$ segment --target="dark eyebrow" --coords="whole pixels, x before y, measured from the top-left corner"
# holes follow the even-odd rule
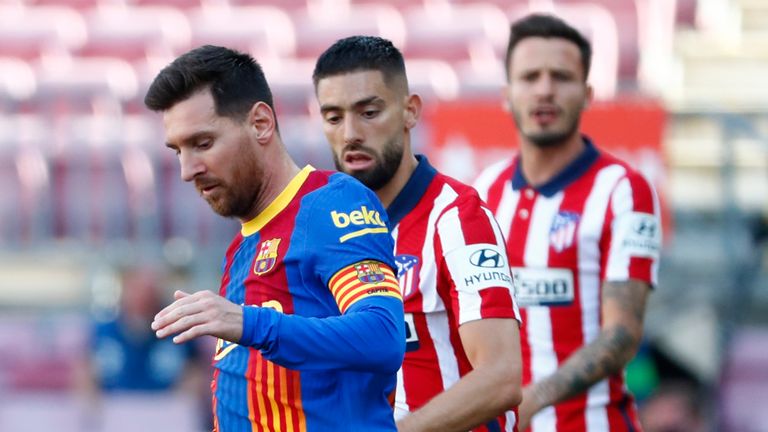
[[[378,96],[373,95],[359,100],[353,103],[353,107],[356,108],[362,107],[379,101],[383,102],[383,100]],[[323,104],[320,108],[321,113],[325,113],[331,111],[338,110],[341,108],[336,105]]]
[[[201,138],[201,137],[210,135],[210,131],[199,131],[188,136],[183,139],[182,143],[186,144],[191,143]],[[175,144],[170,142],[165,142],[165,146],[176,151],[179,147]]]

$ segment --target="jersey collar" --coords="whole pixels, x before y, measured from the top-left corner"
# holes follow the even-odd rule
[[[316,169],[310,165],[307,165],[294,177],[280,194],[259,214],[248,222],[242,224],[241,230],[242,236],[249,236],[257,232],[285,208],[292,200],[311,172]]]
[[[394,227],[414,208],[423,196],[432,180],[437,173],[436,169],[431,166],[426,156],[422,155],[416,155],[418,165],[405,185],[386,210],[389,218],[390,228]]]
[[[546,183],[534,188],[542,195],[546,197],[550,197],[562,190],[585,173],[599,157],[599,153],[590,139],[586,136],[582,135],[585,147],[581,154],[559,173]],[[511,182],[514,190],[519,190],[529,186],[527,181],[522,174],[521,160],[518,156]]]

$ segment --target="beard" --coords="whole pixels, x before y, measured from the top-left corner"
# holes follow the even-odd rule
[[[196,187],[201,193],[206,184],[214,184],[220,187],[214,193],[204,197],[214,212],[224,217],[246,218],[250,215],[258,198],[262,184],[263,169],[258,162],[254,149],[248,144],[242,145],[232,168],[232,180],[228,182],[220,179],[201,178],[196,180]]]
[[[394,140],[390,140],[386,145],[382,154],[378,155],[373,151],[360,145],[351,145],[344,148],[344,150],[364,151],[376,162],[372,169],[364,171],[345,171],[343,165],[339,159],[339,157],[335,152],[333,155],[334,162],[336,169],[352,176],[372,190],[376,191],[382,188],[392,179],[399,167],[404,153],[404,146]]]
[[[567,114],[565,127],[558,130],[542,131],[533,133],[524,131],[522,127],[522,114],[518,111],[513,111],[513,116],[518,128],[522,133],[525,138],[537,147],[542,148],[554,148],[565,144],[569,138],[576,134],[578,130],[581,111],[577,111]]]

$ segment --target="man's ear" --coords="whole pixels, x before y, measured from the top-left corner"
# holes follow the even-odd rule
[[[422,100],[418,94],[410,94],[407,99],[405,109],[405,124],[407,129],[409,130],[416,126],[421,113],[422,107]]]
[[[256,136],[259,143],[264,144],[268,142],[272,137],[275,131],[276,122],[273,110],[264,101],[259,101],[253,105],[248,114],[248,122]]]
[[[582,107],[582,111],[583,110],[587,109],[594,99],[594,89],[591,84],[586,84],[586,95],[584,103]]]

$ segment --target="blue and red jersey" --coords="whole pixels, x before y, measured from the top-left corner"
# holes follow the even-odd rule
[[[314,170],[309,166],[304,168],[259,216],[244,224],[227,251],[220,291],[228,300],[244,306],[243,336],[238,344],[220,340],[214,357],[213,404],[216,431],[332,431],[345,430],[396,431],[389,397],[395,388],[396,373],[402,361],[405,345],[405,336],[402,300],[394,272],[393,243],[387,227],[386,214],[374,193],[348,175]]]

